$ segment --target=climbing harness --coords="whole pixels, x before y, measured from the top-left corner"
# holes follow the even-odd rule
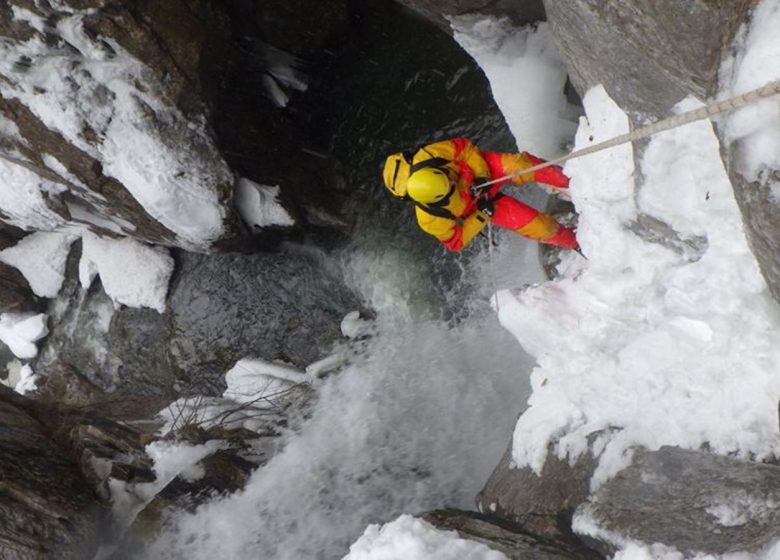
[[[657,133],[679,127],[692,122],[704,119],[716,114],[737,109],[759,100],[773,95],[780,94],[780,80],[776,80],[761,87],[725,100],[719,101],[694,110],[669,117],[633,131],[587,147],[523,170],[481,183],[479,187],[482,189],[517,176],[528,174],[553,165],[558,165],[569,160],[585,156],[623,144],[642,139]]]

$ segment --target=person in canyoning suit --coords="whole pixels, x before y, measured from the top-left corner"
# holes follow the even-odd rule
[[[416,218],[421,229],[436,238],[450,251],[460,251],[478,235],[489,221],[530,239],[568,249],[580,249],[573,230],[560,224],[549,214],[542,213],[518,200],[498,192],[510,180],[519,185],[532,181],[549,186],[556,190],[566,190],[569,185],[569,179],[558,166],[552,166],[527,174],[518,175],[488,186],[479,187],[484,182],[528,169],[545,161],[526,152],[516,153],[503,153],[481,150],[467,138],[455,138],[430,144],[416,150],[392,154],[386,159],[383,171],[384,184],[393,195],[413,201],[416,207]]]

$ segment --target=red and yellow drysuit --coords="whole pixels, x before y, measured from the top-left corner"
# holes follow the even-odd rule
[[[516,154],[481,151],[467,138],[456,138],[434,143],[419,149],[412,157],[412,166],[430,158],[443,158],[452,178],[457,177],[455,190],[445,205],[438,206],[455,218],[435,215],[425,210],[425,206],[417,204],[416,217],[420,228],[437,238],[451,251],[460,251],[482,230],[488,221],[526,237],[540,242],[573,249],[579,246],[572,230],[560,224],[549,214],[542,213],[516,199],[499,193],[501,186],[508,183],[509,179],[490,186],[487,197],[493,200],[494,210],[490,218],[477,209],[477,200],[472,196],[470,188],[476,179],[493,179],[527,169],[545,161],[525,152]],[[570,181],[558,166],[552,166],[528,174],[516,176],[510,180],[519,185],[532,181],[543,183],[557,189],[567,189]]]

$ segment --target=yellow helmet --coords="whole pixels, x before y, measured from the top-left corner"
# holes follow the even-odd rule
[[[385,163],[383,171],[383,177],[385,185],[395,197],[405,197],[407,193],[407,180],[409,177],[411,167],[410,162],[410,158],[407,153],[399,152],[388,156]]]
[[[408,178],[407,185],[408,195],[415,201],[428,204],[442,201],[448,197],[454,190],[454,186],[451,184],[449,176],[446,171],[439,168],[431,167],[426,167],[416,171]]]

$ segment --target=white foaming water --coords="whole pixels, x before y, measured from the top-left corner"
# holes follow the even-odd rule
[[[299,434],[290,437],[285,449],[252,477],[243,493],[205,505],[193,515],[180,516],[147,553],[148,558],[230,559],[253,558],[296,559],[341,557],[370,522],[386,522],[404,512],[417,512],[449,506],[473,509],[473,500],[507,445],[516,413],[522,409],[527,393],[527,379],[521,372],[530,368],[529,359],[491,315],[452,330],[444,322],[410,322],[404,330],[386,329],[381,323],[364,356],[320,387],[312,417]]]

